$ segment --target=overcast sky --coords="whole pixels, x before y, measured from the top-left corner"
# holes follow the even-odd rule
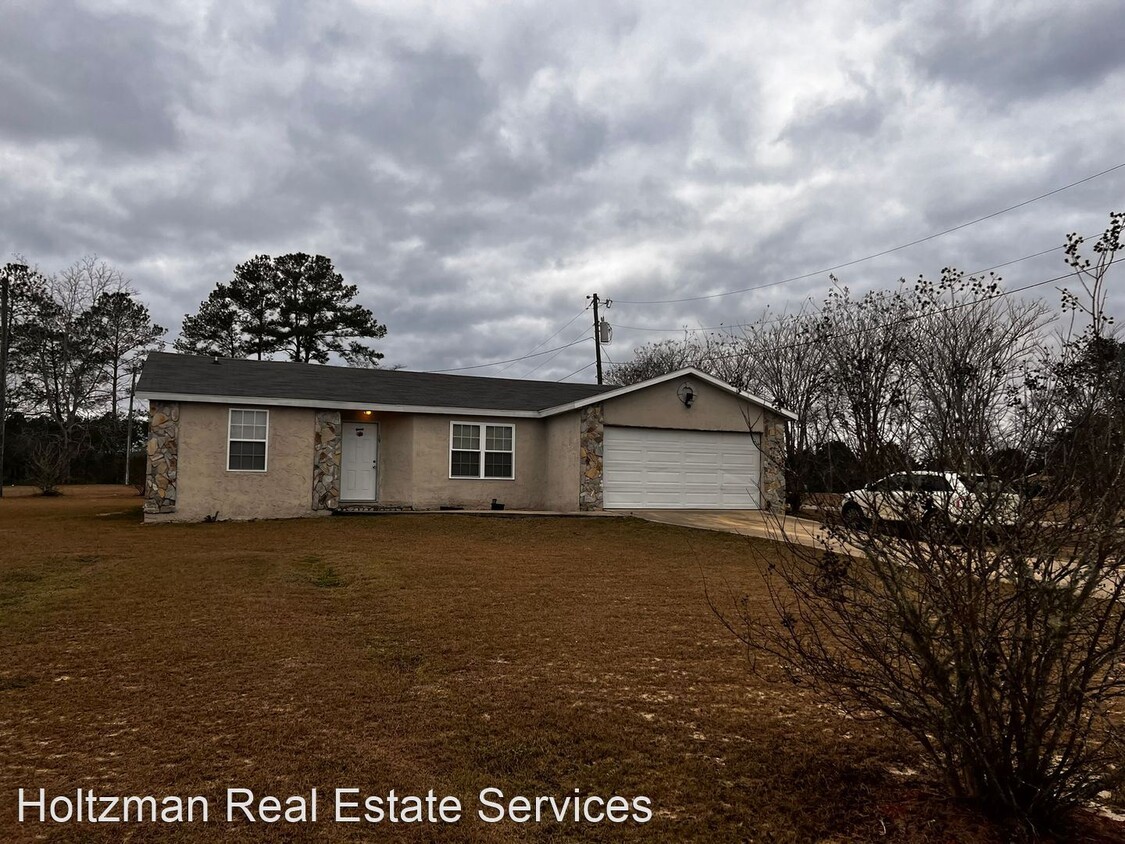
[[[3,0],[0,11],[0,248],[53,272],[92,252],[124,270],[169,335],[235,264],[257,253],[317,252],[330,256],[387,328],[385,359],[417,370],[462,367],[525,355],[561,328],[545,350],[573,341],[590,326],[584,298],[593,291],[618,301],[607,315],[616,328],[609,356],[620,361],[638,344],[678,336],[674,329],[743,322],[822,298],[829,281],[821,270],[888,249],[1006,208],[1125,162],[1125,13],[1119,0],[948,0],[925,2],[523,2],[104,2]],[[1096,235],[1125,203],[1125,168],[945,236],[837,271],[842,283],[859,290],[954,267],[985,269],[1061,244],[1070,230]],[[593,361],[592,340],[559,353],[469,373],[558,379]],[[999,270],[1010,287],[1047,279],[1067,270],[1058,251]],[[628,303],[677,299],[757,286],[812,273],[805,279],[736,295],[662,305]],[[1114,311],[1125,317],[1125,296],[1115,294]],[[593,380],[592,367],[572,380]]]

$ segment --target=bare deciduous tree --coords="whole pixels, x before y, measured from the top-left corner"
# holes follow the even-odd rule
[[[106,357],[90,312],[100,295],[125,290],[128,284],[119,271],[92,256],[83,258],[58,274],[48,277],[34,299],[34,316],[14,338],[13,362],[22,378],[21,387],[24,400],[30,410],[46,414],[57,426],[64,451],[71,453],[82,414],[88,413],[106,399]]]
[[[606,379],[610,384],[629,385],[691,366],[699,366],[703,355],[702,345],[694,339],[686,339],[682,341],[669,340],[643,345],[635,349],[633,359],[611,366],[607,373]]]
[[[961,272],[947,267],[936,284],[920,277],[909,297],[914,318],[908,357],[912,387],[912,430],[907,432],[907,441],[916,456],[929,465],[940,468],[970,471],[986,468],[990,454],[1006,443],[1005,434],[1013,421],[1011,411],[1013,392],[1021,381],[1026,367],[1043,353],[1042,332],[1049,319],[1047,306],[1040,301],[1016,301],[1004,295],[998,277],[967,277]]]
[[[807,481],[813,449],[827,434],[826,395],[827,377],[825,348],[818,338],[819,321],[806,313],[774,317],[767,314],[743,327],[741,336],[723,338],[704,359],[704,365],[713,373],[739,388],[763,397],[777,406],[795,413],[798,418],[786,426],[786,485],[790,511],[799,511]]]
[[[877,477],[885,468],[887,446],[895,442],[901,447],[907,405],[911,397],[909,351],[912,335],[910,301],[901,290],[872,291],[857,299],[852,297],[847,289],[837,287],[828,294],[819,314],[816,339],[822,345],[828,371],[828,411],[853,447],[862,471],[869,477]]]

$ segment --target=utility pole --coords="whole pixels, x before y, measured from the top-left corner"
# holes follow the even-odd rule
[[[133,418],[134,398],[137,374],[137,368],[136,361],[133,361],[131,368],[131,380],[126,427],[125,462],[125,468],[124,479],[125,485],[130,485],[130,480],[131,458],[132,450],[131,445]]]
[[[0,498],[3,498],[4,474],[3,469],[5,452],[7,373],[9,346],[10,321],[9,313],[10,280],[8,270],[0,270]]]
[[[601,321],[599,317],[599,303],[603,303],[607,310],[612,304],[612,300],[606,299],[601,299],[597,293],[586,296],[588,300],[592,301],[593,311],[594,338],[595,344],[597,381],[598,385],[603,385],[603,370],[601,348],[601,334],[602,330]]]

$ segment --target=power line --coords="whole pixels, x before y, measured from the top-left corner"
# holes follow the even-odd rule
[[[718,298],[758,290],[802,280],[852,266],[933,240],[1020,208],[1070,189],[1125,167],[1125,161],[1092,175],[1007,207],[935,233],[925,236],[897,246],[826,268],[776,281],[740,289],[691,297],[660,300],[614,300],[622,304],[647,305],[669,304]]]
[[[541,368],[552,361],[562,353],[562,351],[585,340],[587,333],[590,329],[589,326],[583,328],[579,335],[574,338],[572,342],[569,343],[550,357],[538,363],[535,367],[524,373],[521,377],[525,379],[529,377]]]
[[[742,323],[720,324],[715,326],[690,328],[685,324],[675,328],[655,328],[614,324],[614,328],[646,332],[658,332],[667,333],[713,331],[735,328],[741,328],[750,325],[780,323],[804,314],[804,308],[806,304],[810,305],[813,312],[819,313],[819,309],[812,304],[812,296],[801,302],[801,309],[793,313],[786,311],[769,319],[758,320],[751,323]]]
[[[1052,252],[1059,251],[1065,248],[1064,244],[1058,246],[1049,248],[1029,255],[1014,259],[982,269],[974,271],[968,275],[978,275],[1018,263],[1027,260],[1043,256]]]
[[[721,324],[717,326],[694,328],[683,326],[676,328],[652,328],[622,325],[615,325],[615,328],[627,330],[656,333],[698,332],[736,329],[758,324],[757,322],[745,323]],[[981,269],[975,270],[966,274],[970,276],[976,276],[1064,249],[1064,245],[1060,245]],[[783,315],[771,320],[765,320],[766,325],[770,322],[782,322],[791,317]],[[820,312],[817,308],[813,306],[813,311]]]
[[[473,366],[461,367],[454,367],[447,369],[437,369],[429,370],[438,374],[443,374],[443,372],[458,372],[465,371],[469,369],[481,369],[501,365],[501,363],[508,363],[508,364],[540,357],[544,354],[551,354],[551,358],[541,362],[539,366],[535,367],[524,374],[523,378],[527,377],[546,363],[558,356],[558,353],[574,347],[579,343],[585,341],[586,328],[576,339],[558,347],[528,354],[523,354],[519,357],[502,360],[494,360],[487,363],[477,363]],[[1003,296],[1007,296],[1037,287],[1041,287],[1066,278],[1070,277],[1071,273],[1068,272],[1061,276],[1046,279],[1042,281],[1037,281],[1032,284],[1011,288],[993,296],[988,296],[981,299],[975,299],[970,302],[953,305],[935,312],[929,313],[942,313],[981,302],[987,302],[987,300]],[[1052,246],[1052,248],[1026,255],[1022,258],[1016,258],[986,269],[975,271],[969,275],[980,275],[980,273],[1009,266],[1014,263],[1040,257],[1045,254],[1062,249],[1062,246]],[[625,329],[635,331],[711,331],[721,329],[731,329],[731,327],[744,327],[751,323],[736,323],[729,325],[723,325],[715,326],[714,329],[686,329],[686,327],[678,327],[678,329],[643,329],[641,327],[626,325],[618,325],[619,329]],[[567,329],[567,327],[586,312],[586,308],[583,308],[557,331],[549,336],[544,342],[548,342]],[[785,349],[796,349],[805,347],[805,345],[809,345],[814,341],[805,341],[805,342],[786,345],[777,348],[778,350]],[[567,376],[557,380],[566,380],[566,378],[572,378],[577,374],[593,366],[595,361],[592,361],[583,367],[572,372]],[[893,324],[895,323],[886,323],[883,325],[877,325],[849,333],[861,333],[867,331],[873,331]],[[1125,162],[1113,168],[1083,179],[1082,181],[1088,181],[1107,172],[1125,167]],[[719,354],[718,358],[734,357],[738,357],[737,354]],[[920,317],[909,317],[902,322],[909,322]],[[1125,259],[1117,259],[1109,264],[1117,263]],[[1067,188],[1060,188],[1052,191],[1056,193]],[[845,333],[831,336],[846,336],[849,334]],[[1024,205],[1035,200],[1029,199]],[[621,302],[621,299],[615,299],[615,302]],[[695,297],[698,298],[714,298],[712,297]],[[1082,182],[1074,182],[1075,186]],[[647,304],[645,303],[630,303],[633,304]],[[782,282],[775,282],[775,284],[782,284]],[[1044,196],[1050,196],[1050,194],[1044,194]],[[738,291],[732,291],[732,293],[738,293]],[[785,317],[779,317],[779,321]],[[817,273],[812,273],[812,275],[817,275]],[[687,299],[682,299],[685,303]],[[998,215],[1003,212],[997,212]],[[1011,206],[1015,208],[1019,206]],[[971,225],[967,223],[963,225]]]
[[[444,369],[442,370],[431,370],[431,372],[436,374],[453,372],[483,368],[505,363],[512,363],[563,350],[583,341],[578,340],[566,345],[543,351],[510,359],[495,361],[476,365]]]
[[[531,349],[528,354],[534,353],[544,345],[552,340],[560,334],[585,313],[586,308],[583,308],[580,312],[573,317],[554,333]],[[503,367],[498,372],[502,372],[508,369],[516,361],[512,361]]]
[[[971,301],[958,303],[921,314],[914,315],[880,324],[826,335],[803,341],[771,347],[771,351],[778,351],[803,348],[832,339],[847,337],[885,329],[900,324],[905,324],[938,314],[946,313],[1060,281],[1072,277],[1072,273],[1067,273],[1062,275],[1003,291]],[[745,357],[745,351],[725,354],[710,355],[708,359],[721,359]],[[1125,260],[1125,256],[1106,263],[1107,267]]]
[[[556,380],[556,384],[558,382],[564,381],[586,370],[595,365],[595,361],[591,361],[577,370],[562,378]]]

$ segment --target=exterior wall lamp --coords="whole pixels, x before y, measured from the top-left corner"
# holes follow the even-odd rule
[[[686,384],[681,385],[677,392],[678,397],[687,408],[690,408],[695,400],[696,394],[694,390],[690,385],[685,383]]]

